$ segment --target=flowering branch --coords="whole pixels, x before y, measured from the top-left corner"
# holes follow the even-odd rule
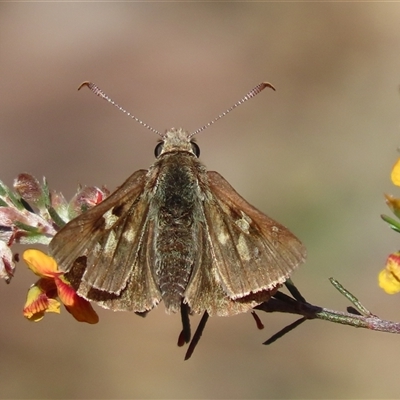
[[[10,248],[14,244],[41,244],[48,245],[52,238],[63,225],[83,212],[101,202],[110,193],[106,188],[86,187],[79,187],[75,196],[68,203],[61,193],[54,191],[50,192],[45,177],[42,184],[30,174],[22,173],[14,180],[13,191],[0,181],[0,279],[5,279],[8,284],[14,275],[15,265],[14,258]]]

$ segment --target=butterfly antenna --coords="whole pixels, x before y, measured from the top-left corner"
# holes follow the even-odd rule
[[[189,138],[190,138],[204,130],[215,123],[216,122],[234,109],[248,100],[254,97],[267,87],[271,88],[275,91],[276,90],[273,85],[267,82],[262,82],[254,88],[240,100],[231,107],[211,121],[202,127],[190,134]]]
[[[88,81],[84,81],[79,87],[78,90],[80,90],[83,86],[87,86],[92,92],[101,98],[107,101],[124,113],[146,128],[160,136],[163,137],[163,135],[155,129],[150,126],[142,121],[120,106],[115,102],[97,86],[93,83]]]

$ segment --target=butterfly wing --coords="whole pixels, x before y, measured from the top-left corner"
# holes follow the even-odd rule
[[[207,172],[210,192],[209,198],[204,201],[204,212],[207,223],[202,236],[203,258],[200,266],[194,272],[186,292],[186,299],[190,306],[196,310],[202,304],[198,299],[202,296],[203,304],[207,303],[209,308],[203,306],[210,314],[225,315],[231,315],[245,311],[268,299],[281,284],[286,281],[296,267],[305,260],[306,252],[301,242],[286,228],[259,211],[240,196],[222,176],[215,172]],[[206,294],[201,293],[202,287],[208,286],[213,289],[207,290],[209,296],[215,297],[205,299]]]
[[[219,277],[218,268],[215,258],[208,229],[205,225],[199,236],[199,248],[201,248],[201,258],[193,273],[185,292],[184,301],[189,305],[192,312],[200,314],[206,311],[211,316],[229,316],[246,312],[261,303],[268,300],[278,288],[278,286],[272,290],[266,290],[257,292],[235,300],[228,296]]]
[[[159,301],[160,295],[146,262],[147,244],[152,231],[149,227],[148,214],[149,201],[143,195],[147,171],[139,170],[126,180],[122,186],[100,204],[72,220],[59,231],[50,243],[50,252],[58,263],[60,270],[64,271],[69,279],[78,285],[76,275],[82,277],[77,292],[87,298],[100,302],[104,301],[104,305],[114,309],[129,309],[140,312],[144,311]],[[128,287],[132,289],[135,285],[140,287],[138,292],[134,293],[128,291]],[[139,297],[142,292],[147,292],[149,297]],[[128,298],[135,295],[135,299]]]
[[[138,250],[137,258],[130,271],[124,288],[118,294],[97,289],[90,285],[82,279],[87,264],[86,257],[80,257],[74,264],[73,268],[65,275],[71,283],[73,287],[77,288],[79,294],[85,298],[96,302],[101,306],[116,311],[133,311],[139,313],[145,313],[150,310],[159,303],[161,299],[161,295],[157,285],[156,286],[152,272],[153,268],[151,258],[152,241],[154,240],[154,222],[149,220],[143,233],[142,242]]]
[[[286,281],[296,267],[305,260],[306,250],[302,243],[286,228],[259,211],[240,196],[224,178],[216,172],[208,172],[209,184],[217,205],[205,204],[206,219],[211,227],[210,236],[216,261],[219,276],[226,292],[231,298],[236,299],[265,289],[269,290]]]

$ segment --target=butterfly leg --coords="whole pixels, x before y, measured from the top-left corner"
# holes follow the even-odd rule
[[[182,300],[180,310],[181,312],[182,330],[179,336],[178,341],[178,346],[180,347],[189,342],[191,338],[191,330],[189,318],[189,313],[190,309],[188,305]]]
[[[202,317],[193,337],[190,343],[187,351],[185,356],[185,360],[188,360],[191,356],[201,337],[209,317],[209,314],[205,311]]]

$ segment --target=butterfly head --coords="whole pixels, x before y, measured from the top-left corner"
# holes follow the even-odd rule
[[[157,145],[155,149],[155,153],[156,159],[167,153],[178,152],[186,152],[191,154],[199,158],[200,152],[199,146],[191,139],[192,135],[188,132],[181,128],[172,128],[168,130],[162,136],[162,140]]]

